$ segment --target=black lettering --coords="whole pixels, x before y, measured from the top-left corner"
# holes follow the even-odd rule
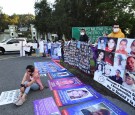
[[[112,89],[113,93],[115,90],[113,87]]]
[[[107,87],[107,88],[111,90],[111,88],[108,84]]]
[[[131,95],[135,97],[135,93],[134,93]]]
[[[133,104],[133,101],[131,100],[130,99],[130,104],[134,105]]]
[[[134,102],[135,101],[135,97],[133,97]]]

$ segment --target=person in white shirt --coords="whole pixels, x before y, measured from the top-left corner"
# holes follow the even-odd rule
[[[42,56],[43,56],[44,50],[44,43],[42,37],[39,42],[39,50],[41,54],[42,52]]]

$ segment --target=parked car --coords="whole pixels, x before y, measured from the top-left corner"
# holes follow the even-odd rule
[[[10,39],[3,41],[0,43],[0,51],[3,55],[5,52],[17,51],[21,51],[20,50],[22,46],[23,43],[23,45],[27,43],[26,40],[26,38],[10,38]]]

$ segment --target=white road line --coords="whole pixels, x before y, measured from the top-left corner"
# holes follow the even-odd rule
[[[17,57],[9,57],[0,59],[1,60],[11,59],[21,57],[19,56]]]

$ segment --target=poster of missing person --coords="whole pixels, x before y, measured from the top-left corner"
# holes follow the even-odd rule
[[[17,90],[5,91],[1,93],[0,98],[0,105],[3,105],[13,103],[17,100],[19,95],[20,95],[20,91],[18,88]]]
[[[134,39],[122,38],[114,38],[100,37],[98,42],[100,45],[100,47],[98,47],[96,65],[96,69],[94,75],[94,80],[95,80],[103,85],[113,92],[115,93],[125,100],[133,106],[135,107],[135,54],[135,41]],[[104,43],[104,48],[101,49],[101,44],[103,44]]]
[[[34,62],[35,69],[36,67],[38,69],[40,74],[44,74],[50,72],[56,72],[61,71],[65,71],[66,69],[51,61],[47,61],[49,62]]]
[[[104,98],[99,98],[101,99],[98,99],[82,104],[78,106],[74,106],[70,108],[62,110],[62,115],[129,115],[126,113],[118,107],[116,106],[108,100]]]
[[[50,90],[56,90],[68,88],[80,86],[85,85],[76,77],[68,77],[66,78],[56,79],[48,80],[48,85],[49,83]]]
[[[56,60],[60,59],[61,53],[61,43],[53,43],[51,47],[51,55],[52,59],[56,59]]]
[[[50,79],[64,78],[69,77],[73,77],[74,75],[68,71],[62,71],[60,72],[49,72],[48,75]]]
[[[80,86],[72,88],[70,88],[59,90],[53,90],[53,92],[56,104],[58,105],[56,106],[62,106],[67,105],[74,104],[87,101],[90,100],[92,100],[97,99],[102,97],[99,93],[95,91],[92,87],[86,85],[84,86]]]

